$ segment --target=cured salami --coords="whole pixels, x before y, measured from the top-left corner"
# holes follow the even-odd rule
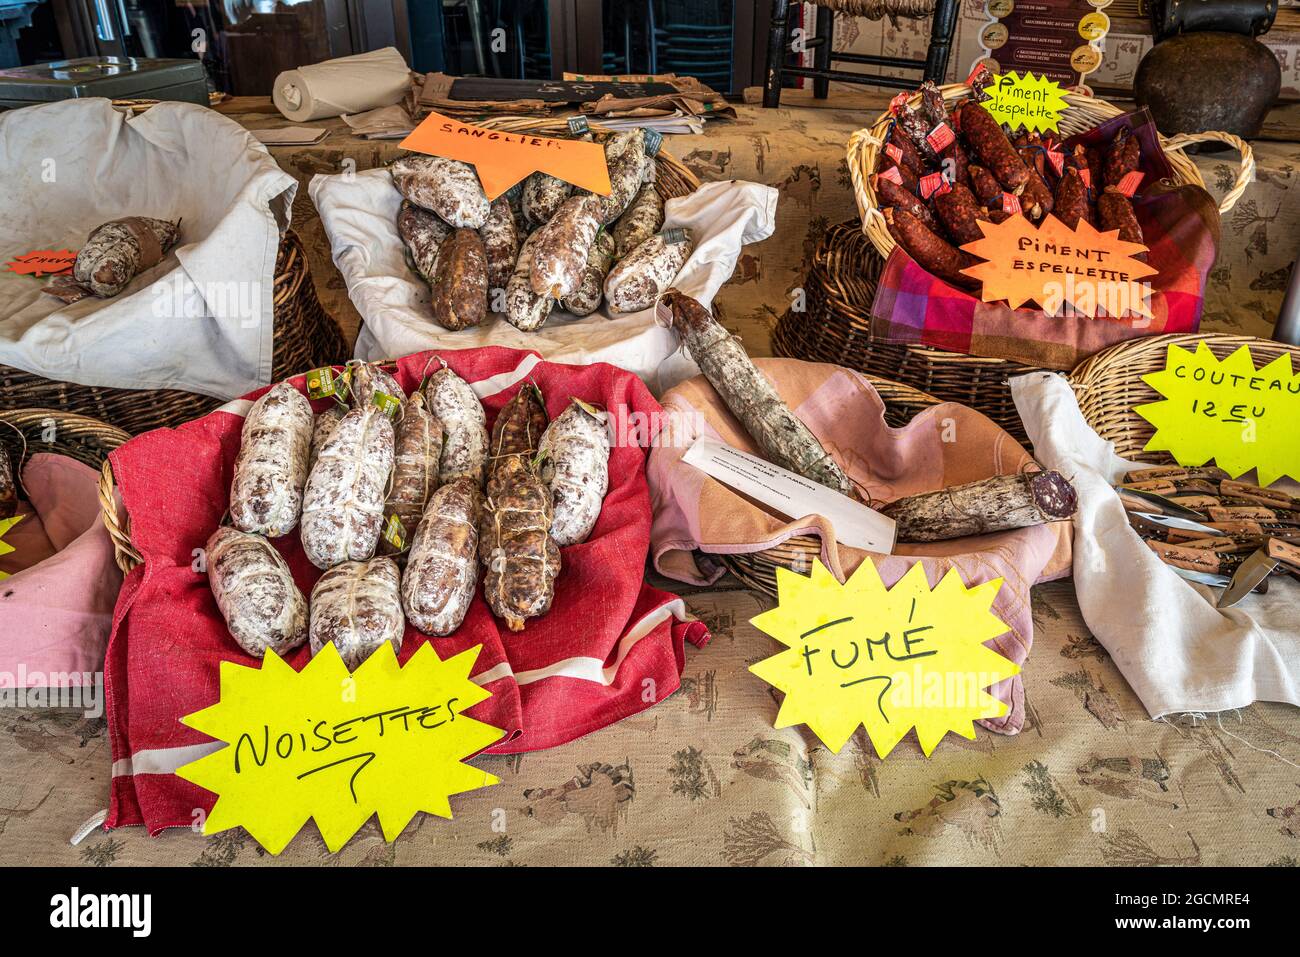
[[[493,427],[488,465],[489,476],[497,471],[507,458],[520,457],[529,465],[537,453],[543,434],[547,430],[548,418],[540,389],[533,382],[525,382],[499,413]]]
[[[850,481],[831,455],[804,424],[782,400],[770,381],[756,368],[739,341],[723,328],[701,303],[674,289],[664,294],[659,303],[659,321],[675,329],[709,382],[771,461],[827,487],[848,495],[853,491]]]
[[[521,241],[513,212],[507,199],[503,196],[493,201],[488,219],[480,231],[480,235],[485,253],[487,273],[487,288],[493,290],[505,288],[517,262]]]
[[[308,474],[315,464],[324,445],[330,438],[347,411],[347,407],[339,403],[335,403],[315,417],[311,439]]]
[[[573,196],[566,200],[548,223],[539,229],[530,267],[530,280],[532,291],[537,295],[561,299],[576,290],[581,280],[591,246],[602,224],[598,215],[600,198],[588,193]]]
[[[560,571],[561,559],[559,547],[549,534],[552,518],[550,494],[537,474],[519,456],[506,458],[490,480],[482,520],[479,548],[485,552],[484,597],[494,614],[504,620],[511,632],[523,631],[526,619],[544,614],[550,609],[554,595],[554,582]]]
[[[536,231],[526,239],[520,251],[515,269],[506,286],[505,303],[505,319],[521,331],[533,331],[541,327],[549,316],[556,301],[548,296],[534,294],[531,283],[531,268],[540,231]]]
[[[478,233],[470,229],[457,229],[441,247],[435,280],[431,285],[430,305],[434,321],[445,328],[455,331],[471,327],[480,323],[486,316],[488,288],[488,266],[483,242]]]
[[[404,392],[393,376],[376,363],[352,362],[347,368],[354,408],[361,409],[374,405],[375,393],[382,393],[400,401],[406,396]]]
[[[406,624],[401,602],[399,568],[392,558],[380,557],[363,562],[350,561],[326,571],[318,580],[311,594],[309,637],[311,654],[315,656],[327,644],[333,644],[349,670],[354,670],[385,642],[390,643],[395,653],[400,650]]]
[[[573,186],[565,181],[541,172],[535,172],[525,180],[522,195],[522,210],[529,226],[535,229],[547,223],[573,192]]]
[[[307,603],[280,553],[263,537],[223,526],[217,529],[207,541],[205,550],[210,589],[235,641],[249,654],[261,658],[269,649],[280,655],[302,644],[308,636]]]
[[[553,510],[551,534],[558,545],[565,547],[583,542],[588,538],[599,517],[608,487],[608,464],[610,444],[604,413],[575,399],[548,427],[542,437],[539,450],[540,476],[550,493]]]
[[[645,154],[644,130],[640,127],[614,133],[605,144],[605,157],[612,190],[608,196],[600,196],[597,216],[602,225],[611,224],[623,214],[639,191],[645,178],[646,165],[654,161]]]
[[[443,425],[427,410],[423,393],[417,390],[404,405],[396,430],[394,466],[391,486],[384,506],[387,523],[395,516],[400,525],[400,535],[404,546],[398,546],[382,535],[379,544],[380,553],[389,554],[401,551],[414,533],[429,499],[437,487],[443,440]]]
[[[229,510],[232,523],[238,530],[274,538],[288,534],[298,523],[307,475],[314,422],[310,404],[304,395],[286,381],[274,386],[254,403],[243,422],[240,450],[236,459],[230,494]]]
[[[427,282],[431,283],[436,273],[439,251],[442,245],[451,234],[452,230],[440,217],[404,199],[396,222],[399,235],[406,248],[407,257],[413,269]]]
[[[394,459],[394,429],[392,419],[377,406],[357,406],[345,415],[331,437],[324,445],[308,479],[303,502],[301,537],[304,553],[313,564],[322,569],[333,567],[349,560],[358,561],[369,559],[374,553],[382,530],[383,510]]]
[[[657,234],[644,242],[614,266],[606,279],[604,290],[606,300],[611,311],[617,313],[629,313],[648,308],[654,304],[660,293],[671,285],[693,250],[693,243],[688,230],[681,230],[682,241],[674,242],[664,233]]]
[[[462,478],[440,487],[431,498],[415,534],[402,583],[402,601],[407,620],[422,633],[437,636],[448,635],[460,626],[473,598],[477,583],[479,526],[483,508],[482,492],[476,482]]]
[[[603,288],[604,282],[614,262],[615,248],[615,238],[607,231],[601,230],[597,235],[590,248],[587,262],[583,270],[578,287],[561,301],[560,305],[575,316],[586,316],[596,311],[603,300]]]
[[[135,216],[105,223],[93,230],[76,258],[71,276],[55,277],[44,291],[70,303],[92,295],[103,298],[116,296],[139,274],[160,262],[179,237],[179,222]]]
[[[661,230],[664,218],[663,202],[653,182],[643,184],[637,195],[613,227],[614,251],[614,260],[621,260],[640,244]]]
[[[446,158],[412,153],[391,164],[390,171],[395,186],[405,199],[436,214],[453,227],[475,229],[482,228],[488,217],[490,205],[483,191],[474,168],[468,164]]]
[[[427,408],[442,424],[444,432],[438,479],[439,485],[449,484],[461,478],[468,478],[479,486],[483,482],[488,450],[488,435],[485,412],[479,398],[469,384],[446,365],[429,377],[424,389]]]

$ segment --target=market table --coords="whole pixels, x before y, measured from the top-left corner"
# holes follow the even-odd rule
[[[1028,717],[1023,733],[1009,738],[981,730],[973,743],[950,735],[927,761],[910,741],[881,762],[860,733],[836,756],[802,728],[772,730],[778,701],[747,667],[774,652],[775,643],[747,623],[772,601],[725,578],[713,589],[668,588],[684,594],[689,610],[709,625],[714,638],[704,650],[688,649],[682,690],[649,711],[557,749],[510,758],[478,758],[502,783],[455,799],[453,822],[421,815],[391,846],[369,824],[335,858],[310,826],[276,859],[239,830],[207,838],[179,829],[151,839],[140,829],[89,832],[76,846],[69,839],[105,806],[111,767],[103,718],[56,710],[10,709],[0,712],[0,864],[470,864],[698,865],[931,864],[1229,865],[1296,864],[1300,850],[1300,709],[1266,703],[1218,716],[1153,722],[1082,620],[1069,581],[1034,587],[1034,647],[1024,671]],[[711,124],[702,136],[672,137],[668,146],[704,179],[745,178],[776,185],[783,193],[775,236],[747,250],[735,278],[719,295],[728,321],[756,355],[768,354],[768,331],[802,278],[804,263],[825,228],[856,214],[842,152],[848,133],[873,119],[880,107],[806,109],[791,104],[776,111],[741,106],[736,122]],[[1271,140],[1255,144],[1260,179],[1224,223],[1223,253],[1213,275],[1204,328],[1266,335],[1296,251],[1298,144]],[[396,143],[356,141],[334,120],[322,144],[272,151],[302,183],[293,214],[323,300],[354,336],[357,322],[304,186],[313,174],[379,165],[397,154]],[[265,101],[234,100],[222,109],[251,128],[284,124]],[[1230,155],[1197,158],[1212,189],[1226,188],[1234,171]]]

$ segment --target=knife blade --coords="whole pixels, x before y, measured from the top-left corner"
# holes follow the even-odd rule
[[[1248,557],[1234,574],[1231,582],[1218,599],[1215,607],[1222,608],[1233,607],[1279,567],[1294,573],[1300,573],[1300,548],[1285,541],[1270,538],[1263,547]]]
[[[1192,570],[1169,565],[1170,570],[1186,580],[1214,587],[1224,588],[1230,585],[1231,580],[1228,576]]]
[[[1168,515],[1151,512],[1133,511],[1129,515],[1134,515],[1160,526],[1203,533],[1207,537],[1215,537],[1220,536],[1222,532],[1209,526],[1193,520],[1173,515]]]

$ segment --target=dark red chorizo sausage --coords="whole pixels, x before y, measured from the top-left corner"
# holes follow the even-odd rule
[[[978,164],[972,163],[967,166],[968,175],[970,182],[970,187],[980,204],[986,206],[995,202],[1000,202],[1000,198],[1003,191],[1001,186],[988,170]]]
[[[915,216],[932,229],[938,229],[938,224],[930,210],[915,193],[910,192],[900,185],[882,176],[877,176],[873,184],[881,207],[893,207],[903,209]]]
[[[892,209],[885,212],[891,234],[909,255],[922,267],[939,278],[958,286],[969,287],[976,285],[975,281],[961,273],[961,269],[974,265],[977,261],[973,256],[955,247],[924,225],[921,221],[904,210]]]
[[[936,211],[947,229],[948,233],[959,247],[983,238],[983,233],[977,223],[983,212],[975,196],[964,184],[956,183],[949,191],[935,196],[934,203]]]
[[[895,122],[891,127],[884,152],[892,158],[899,165],[905,167],[918,177],[924,170],[924,165],[920,154],[916,146],[909,136],[904,132],[899,123]]]
[[[1031,220],[1037,221],[1053,211],[1054,205],[1054,197],[1052,192],[1038,172],[1031,168],[1029,172],[1029,177],[1021,194],[1020,199],[1022,209]]]
[[[1103,163],[1103,171],[1104,183],[1095,184],[1099,187],[1118,185],[1126,174],[1137,169],[1140,161],[1141,151],[1137,137],[1127,130],[1121,130],[1107,150]]]
[[[1055,214],[1059,220],[1071,229],[1076,227],[1080,219],[1091,221],[1088,204],[1088,191],[1077,168],[1073,166],[1067,166],[1065,173],[1057,185],[1054,200]]]
[[[1008,139],[997,120],[979,104],[968,101],[959,109],[958,118],[960,129],[977,160],[990,171],[1006,190],[1019,194],[1029,177],[1029,170]]]
[[[1119,230],[1119,237],[1122,241],[1142,244],[1144,241],[1143,234],[1130,200],[1114,186],[1106,188],[1098,199],[1097,206],[1098,217],[1103,230]],[[1139,254],[1133,258],[1145,259],[1145,254]]]

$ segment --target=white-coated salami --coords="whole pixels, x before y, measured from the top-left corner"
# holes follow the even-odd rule
[[[581,280],[591,246],[601,226],[599,216],[600,198],[588,193],[569,197],[547,224],[538,229],[530,270],[530,282],[534,293],[560,300],[576,290]]]
[[[313,657],[327,644],[333,644],[350,671],[355,669],[385,642],[391,643],[395,652],[400,650],[405,624],[401,600],[399,569],[394,559],[378,557],[364,562],[349,561],[326,571],[317,582],[311,594],[309,640]]]
[[[321,450],[332,435],[347,411],[347,407],[336,402],[315,417],[311,440],[308,473],[315,465]]]
[[[400,525],[400,536],[408,544],[437,485],[443,441],[443,424],[426,409],[424,394],[417,390],[404,405],[396,431],[396,450],[391,487],[385,503],[386,523],[395,516]],[[381,553],[390,554],[404,549],[383,536],[379,544]]]
[[[659,231],[664,221],[663,201],[652,181],[642,186],[636,197],[612,228],[615,244],[615,260],[621,260],[627,257],[636,247]]]
[[[608,464],[610,444],[605,422],[606,414],[575,399],[548,427],[540,442],[541,478],[550,491],[554,514],[550,532],[557,544],[567,546],[586,541],[599,517],[608,485]]]
[[[459,479],[439,488],[431,498],[415,534],[402,583],[402,600],[407,620],[422,633],[438,636],[450,634],[458,628],[466,615],[477,586],[479,524],[482,516],[483,496],[478,484],[470,479]]]
[[[602,229],[597,235],[590,248],[587,261],[577,288],[561,301],[560,305],[575,316],[586,316],[596,311],[603,299],[603,286],[605,278],[613,264],[615,244],[613,236],[607,231]]]
[[[505,289],[514,270],[518,257],[521,241],[514,214],[507,199],[501,195],[492,204],[488,220],[479,231],[486,257],[488,290]]]
[[[439,485],[447,484],[461,478],[468,478],[480,486],[483,482],[488,450],[488,434],[485,411],[477,395],[466,381],[445,366],[430,376],[424,390],[428,410],[443,424],[444,438],[438,478]]]
[[[270,649],[281,655],[303,643],[308,633],[307,602],[295,583],[287,565],[279,553],[265,538],[223,526],[210,535],[205,549],[209,583],[217,605],[235,641],[248,653],[260,658]]]
[[[367,560],[374,554],[382,528],[383,509],[394,459],[394,426],[388,415],[373,405],[355,408],[346,414],[321,452],[308,480],[303,502],[301,538],[304,551],[310,561],[319,568],[329,568],[350,560]]]
[[[670,242],[663,232],[644,241],[612,268],[605,282],[605,298],[611,311],[617,313],[637,312],[653,305],[660,294],[670,287],[691,253],[693,244],[687,231],[682,229],[683,237],[681,242]]]
[[[526,179],[523,186],[521,206],[528,225],[534,228],[540,227],[549,221],[562,204],[569,198],[573,191],[573,186],[565,181],[541,172],[535,172]]]
[[[353,401],[353,408],[365,408],[374,404],[374,397],[377,392],[390,396],[400,402],[404,400],[405,394],[400,385],[393,376],[377,364],[358,362],[354,362],[348,365],[348,374],[350,378],[350,391]]]
[[[275,538],[289,533],[298,523],[308,469],[311,439],[314,423],[310,404],[305,396],[286,381],[274,386],[253,404],[242,426],[240,451],[236,460],[230,495],[230,516],[233,525],[241,531]]]
[[[483,226],[487,219],[490,205],[483,191],[476,172],[471,165],[442,157],[414,154],[403,157],[392,164],[390,171],[395,186],[405,199],[435,213],[453,227],[477,229]]]
[[[598,217],[601,223],[607,225],[612,223],[622,215],[638,192],[644,180],[646,166],[654,161],[645,154],[644,130],[639,128],[614,133],[605,143],[605,155],[611,186],[611,194],[599,198]]]
[[[428,283],[432,282],[436,272],[440,248],[452,232],[452,227],[435,214],[404,199],[397,218],[397,230],[406,248],[408,259],[413,269]]]
[[[506,286],[505,303],[505,319],[521,331],[534,331],[542,326],[551,313],[555,301],[548,296],[534,294],[531,284],[531,267],[540,230],[532,233],[525,241],[521,248],[515,269]]]

